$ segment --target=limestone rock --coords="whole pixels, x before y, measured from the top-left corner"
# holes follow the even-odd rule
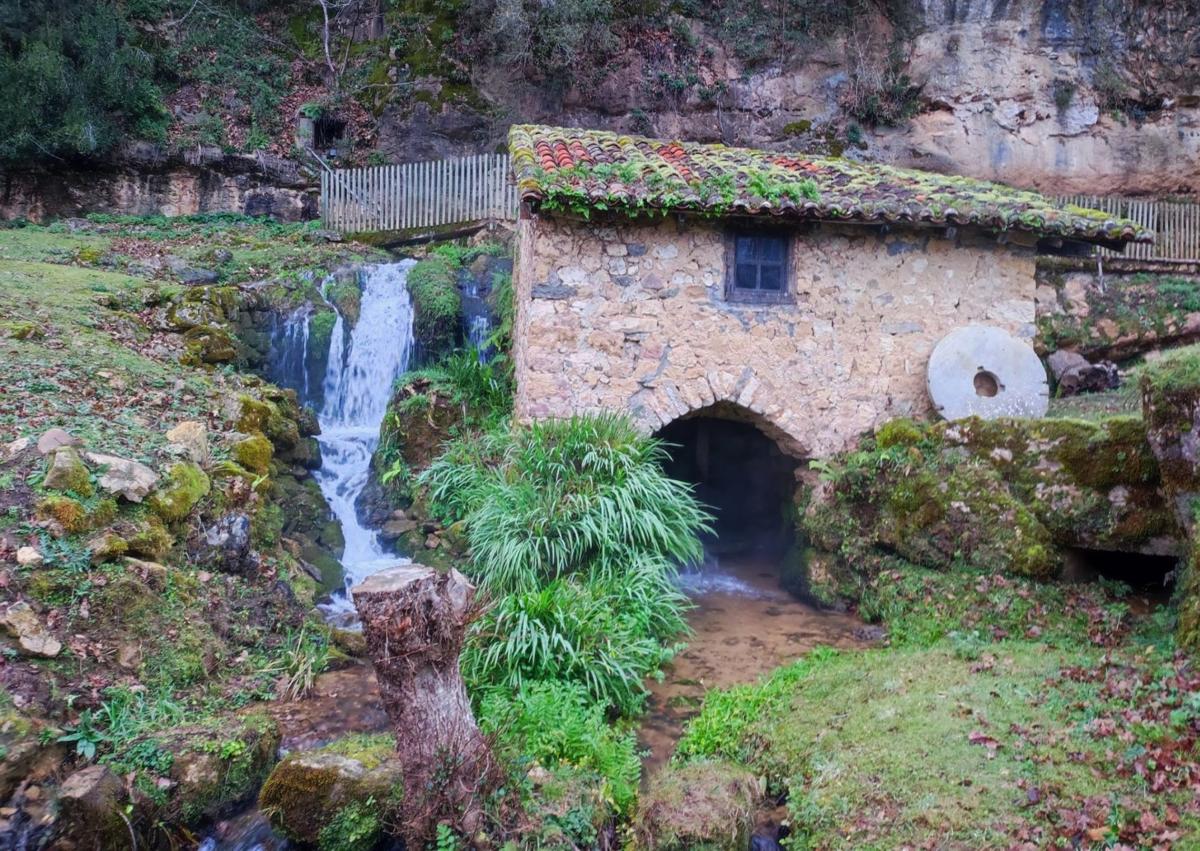
[[[168,267],[184,285],[202,285],[216,283],[220,278],[220,274],[213,270],[196,267],[191,265],[182,258],[172,256],[167,259]]]
[[[388,542],[393,541],[416,529],[418,525],[416,521],[406,518],[398,518],[389,520],[383,524],[379,532],[381,539]]]
[[[166,432],[166,436],[172,446],[177,448],[191,460],[197,464],[204,465],[209,462],[210,453],[206,426],[198,421],[184,421]]]
[[[91,765],[70,775],[59,788],[59,826],[62,835],[82,840],[86,838],[97,847],[123,847],[130,844],[130,835],[121,811],[124,795],[124,783],[104,765]]]
[[[1093,364],[1089,363],[1069,369],[1062,374],[1058,382],[1058,392],[1060,396],[1070,396],[1082,393],[1101,392],[1120,386],[1120,373],[1118,367],[1110,361],[1103,361]]]
[[[19,566],[32,568],[41,566],[44,562],[44,557],[40,551],[33,547],[29,546],[24,546],[17,549],[16,559]]]
[[[1055,381],[1060,381],[1064,373],[1070,370],[1088,366],[1089,362],[1086,358],[1076,352],[1067,350],[1059,350],[1050,354],[1047,358],[1047,364]]]
[[[32,441],[28,437],[15,440],[5,445],[4,450],[4,461],[11,460],[26,450],[32,445]]]
[[[160,485],[148,499],[149,506],[163,520],[169,522],[177,522],[185,518],[200,501],[211,489],[210,478],[197,466],[189,462],[181,462],[172,466],[168,472],[166,481]]]
[[[63,491],[68,491],[84,496],[90,496],[93,490],[88,469],[76,448],[72,446],[62,446],[53,451],[49,468],[43,480],[43,484],[46,488]]]
[[[319,750],[291,754],[275,767],[259,794],[259,806],[270,818],[273,826],[295,841],[315,845],[325,828],[341,813],[350,808],[370,807],[368,812],[379,815],[375,828],[382,834],[385,812],[394,806],[396,797],[402,787],[402,776],[393,738],[386,735],[354,736],[333,743]]]
[[[198,555],[200,562],[225,572],[239,574],[251,574],[256,573],[261,563],[261,557],[253,549],[251,539],[251,526],[250,519],[245,513],[235,512],[223,516],[206,530],[203,537],[204,552]]]
[[[41,454],[46,455],[63,446],[70,446],[77,447],[82,445],[82,441],[60,428],[52,428],[42,434],[37,443],[38,450]]]
[[[85,455],[90,463],[102,467],[102,472],[98,480],[100,487],[131,502],[140,503],[155,486],[159,477],[152,469],[142,463],[110,455],[90,452]]]
[[[138,573],[143,580],[151,587],[157,590],[161,590],[165,587],[168,573],[168,569],[163,565],[157,562],[142,560],[131,557],[126,557],[123,562],[132,570]]]
[[[96,535],[89,539],[87,545],[90,555],[91,564],[100,564],[114,560],[125,554],[128,550],[128,543],[119,535],[109,530]]]
[[[62,644],[51,635],[28,604],[21,601],[10,605],[0,618],[0,622],[11,637],[16,639],[21,649],[28,655],[52,659],[62,651]]]

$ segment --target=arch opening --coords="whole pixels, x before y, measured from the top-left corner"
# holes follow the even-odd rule
[[[656,435],[668,444],[669,460],[663,465],[669,476],[693,484],[697,498],[707,505],[714,516],[714,533],[705,540],[706,553],[713,556],[755,554],[771,557],[781,556],[791,543],[794,533],[791,509],[796,483],[797,459],[789,455],[753,422],[754,415],[732,406],[719,405],[697,411],[664,426]]]

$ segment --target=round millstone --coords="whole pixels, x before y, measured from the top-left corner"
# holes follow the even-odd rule
[[[935,408],[944,418],[952,420],[974,415],[986,419],[1008,416],[1037,418],[1045,415],[1048,405],[1049,391],[1045,369],[1031,346],[1001,329],[989,326],[973,325],[955,329],[939,341],[930,357],[927,372],[928,391]]]

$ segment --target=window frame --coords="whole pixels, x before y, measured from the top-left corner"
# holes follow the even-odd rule
[[[790,303],[794,301],[792,264],[793,250],[793,235],[790,231],[768,227],[760,228],[744,227],[727,232],[726,246],[725,301],[734,303],[767,304]],[[780,289],[776,291],[756,289],[752,290],[737,286],[737,246],[739,238],[769,238],[783,241],[783,256],[781,268],[782,280]]]

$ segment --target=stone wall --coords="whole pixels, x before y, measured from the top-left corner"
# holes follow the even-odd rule
[[[796,232],[790,255],[795,303],[763,305],[731,303],[724,298],[726,234],[719,223],[667,220],[651,223],[590,224],[538,215],[521,222],[515,283],[518,309],[515,352],[517,417],[529,419],[608,409],[629,410],[648,431],[715,403],[733,403],[794,456],[823,456],[844,448],[855,436],[892,417],[929,413],[924,370],[933,345],[954,327],[986,322],[1032,341],[1035,320],[1033,251],[961,234],[954,240],[919,229],[882,235],[875,228],[827,226]]]

